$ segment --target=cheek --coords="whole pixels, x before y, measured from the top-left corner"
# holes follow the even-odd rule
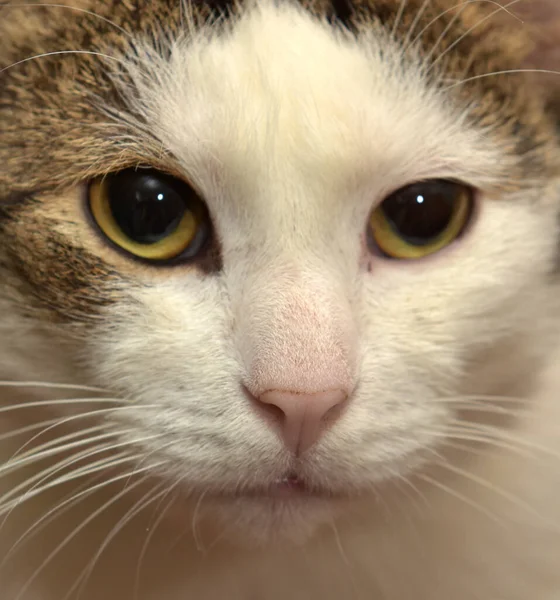
[[[502,347],[508,349],[508,361],[519,355],[519,344],[504,344],[504,340],[521,340],[546,308],[539,290],[550,269],[552,253],[555,247],[555,235],[550,216],[528,212],[526,204],[488,203],[471,235],[460,245],[432,261],[417,263],[378,262],[370,274],[365,276],[358,319],[360,335],[359,383],[351,409],[330,440],[343,446],[345,437],[359,441],[358,454],[371,458],[386,453],[389,447],[397,454],[428,446],[426,433],[453,418],[453,411],[444,405],[446,397],[460,395],[476,388],[477,376],[472,365],[481,356],[492,357],[491,349],[500,348],[492,360],[501,360]]]
[[[150,285],[137,290],[130,302],[112,307],[105,315],[105,321],[108,325],[97,332],[93,340],[94,367],[99,375],[113,385],[126,388],[129,392],[145,394],[149,388],[182,390],[186,388],[202,391],[212,389],[228,379],[232,379],[238,369],[228,339],[228,320],[220,296],[218,286],[211,280],[197,279],[193,281],[188,273],[183,281]]]
[[[131,432],[126,434],[125,441],[138,440],[144,456],[162,457],[167,464],[176,466],[181,477],[187,472],[194,480],[211,484],[223,483],[239,476],[239,469],[261,469],[271,462],[281,446],[275,433],[256,417],[240,386],[241,370],[232,341],[231,324],[218,283],[212,277],[195,280],[185,280],[184,284],[168,283],[144,289],[137,294],[135,303],[115,307],[107,317],[109,326],[97,332],[92,340],[91,367],[99,384],[112,390],[135,407],[110,416],[112,425]]]
[[[556,219],[550,208],[516,199],[484,201],[472,231],[456,245],[430,259],[416,262],[380,261],[366,279],[362,314],[368,336],[376,336],[379,329],[385,332],[383,344],[396,345],[403,356],[425,353],[425,344],[431,344],[438,360],[437,346],[446,351],[467,348],[482,338],[489,341],[502,337],[508,330],[514,333],[518,319],[523,315],[534,319],[540,309],[538,289],[543,288],[552,268],[556,251]]]

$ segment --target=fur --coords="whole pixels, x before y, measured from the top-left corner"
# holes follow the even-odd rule
[[[556,600],[560,595],[560,455],[558,253],[560,158],[552,86],[538,86],[536,73],[487,74],[521,68],[553,69],[555,62],[542,27],[530,28],[553,3],[530,4],[525,26],[513,16],[472,4],[455,11],[444,1],[272,2],[182,4],[160,0],[148,3],[66,2],[64,7],[15,6],[1,7],[0,78],[0,272],[0,403],[0,513],[10,511],[0,530],[0,586],[3,600],[136,600],[293,599]],[[188,180],[206,201],[214,227],[214,269],[196,261],[157,268],[115,251],[94,229],[84,209],[85,184],[90,178],[145,163]],[[430,177],[460,180],[477,189],[475,215],[465,236],[442,252],[419,262],[387,261],[369,252],[365,232],[370,212],[397,188]],[[254,399],[270,388],[308,394],[335,387],[351,393],[343,413],[309,452],[294,460]],[[254,494],[294,470],[323,495],[315,498],[268,498]],[[77,48],[93,54],[57,54],[24,62],[30,55]]]

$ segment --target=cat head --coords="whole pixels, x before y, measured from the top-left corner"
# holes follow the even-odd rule
[[[476,429],[482,396],[524,393],[545,354],[555,306],[560,151],[547,90],[528,83],[538,75],[512,71],[552,66],[541,29],[492,5],[386,0],[298,4],[263,1],[242,6],[156,1],[131,7],[126,3],[68,3],[71,8],[3,7],[0,107],[0,240],[2,273],[0,371],[3,378],[63,380],[102,387],[119,400],[118,409],[98,413],[110,441],[196,501],[200,499],[246,531],[290,534],[329,518],[339,498],[366,496],[394,479],[411,477],[432,462],[442,444]]]

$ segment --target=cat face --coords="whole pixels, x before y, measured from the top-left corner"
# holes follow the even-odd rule
[[[338,6],[249,5],[221,23],[207,24],[210,7],[191,7],[188,13],[166,2],[153,2],[134,15],[127,7],[94,7],[113,24],[77,12],[69,24],[56,13],[72,46],[96,54],[47,56],[6,70],[0,156],[8,171],[0,180],[4,318],[0,359],[3,377],[64,379],[103,387],[122,400],[123,409],[98,415],[105,429],[149,471],[172,482],[194,502],[202,498],[230,524],[241,524],[244,533],[293,534],[331,517],[341,499],[369,496],[384,483],[410,477],[435,460],[443,442],[458,431],[471,431],[481,417],[467,410],[480,395],[503,394],[529,381],[546,349],[546,333],[554,307],[559,152],[542,98],[519,75],[485,75],[521,65],[512,38],[477,25],[486,15],[479,10],[444,11],[440,4],[388,1],[353,7],[344,18]],[[32,25],[39,52],[55,52],[63,28]],[[23,33],[14,33],[16,50],[5,51],[10,63],[31,54]]]

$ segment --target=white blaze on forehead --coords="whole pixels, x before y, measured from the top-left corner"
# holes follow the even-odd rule
[[[223,252],[229,294],[240,334],[238,342],[250,387],[257,393],[276,387],[314,392],[333,387],[351,388],[356,350],[349,295],[357,274],[360,246],[370,209],[391,190],[427,177],[453,177],[480,186],[490,182],[498,151],[490,149],[480,133],[465,127],[464,115],[445,101],[440,91],[429,89],[418,65],[405,67],[396,42],[373,32],[353,40],[295,7],[264,2],[248,11],[221,34],[205,30],[174,45],[169,60],[152,56],[132,69],[138,88],[138,105],[153,132],[184,166],[185,174],[202,193],[210,209]]]
[[[398,42],[373,31],[356,39],[336,31],[294,5],[277,6],[266,1],[248,10],[220,34],[207,29],[174,44],[170,59],[153,57],[137,65],[139,105],[152,131],[183,164],[187,175],[201,188],[212,209],[224,201],[236,204],[238,210],[264,204],[261,196],[288,176],[303,186],[314,180],[326,189],[345,184],[355,176],[370,178],[376,191],[428,176],[453,176],[481,186],[497,154],[479,134],[465,127],[462,116],[441,93],[429,88],[419,66],[401,62]],[[223,190],[216,187],[216,174],[224,187],[235,191],[225,199]]]

